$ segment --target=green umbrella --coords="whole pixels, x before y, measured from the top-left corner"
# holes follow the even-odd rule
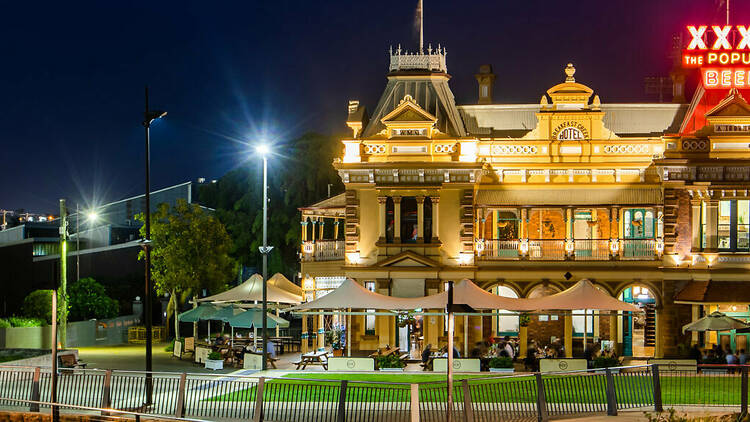
[[[181,313],[178,316],[178,320],[182,322],[196,322],[201,321],[208,320],[212,319],[211,316],[222,308],[212,304],[202,304],[197,307]]]
[[[727,331],[735,329],[741,329],[750,327],[748,324],[738,319],[730,317],[718,311],[682,327],[683,334],[687,331],[705,332],[706,331]]]
[[[215,320],[220,320],[226,322],[231,318],[237,315],[245,312],[243,309],[234,307],[235,306],[230,306],[232,305],[222,308],[214,314],[212,315],[210,319]]]
[[[256,308],[252,308],[244,312],[230,318],[226,321],[233,327],[238,328],[257,328],[262,327],[262,310]],[[267,328],[274,328],[278,325],[280,327],[285,328],[289,327],[289,321],[267,312]]]

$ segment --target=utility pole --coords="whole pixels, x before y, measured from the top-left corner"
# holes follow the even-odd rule
[[[59,297],[58,311],[59,317],[59,341],[62,348],[66,347],[67,309],[67,260],[68,220],[68,212],[65,199],[60,199],[60,226],[59,230],[60,234],[60,270]]]

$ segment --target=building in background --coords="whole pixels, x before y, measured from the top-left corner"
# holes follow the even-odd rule
[[[748,318],[747,272],[750,267],[748,189],[750,178],[750,107],[738,90],[698,90],[692,103],[606,103],[606,86],[597,91],[581,82],[572,63],[566,66],[557,85],[539,88],[540,101],[532,104],[496,104],[492,98],[495,77],[490,66],[482,66],[477,76],[479,105],[456,105],[448,80],[445,51],[430,49],[409,54],[399,49],[391,52],[387,86],[372,113],[357,101],[349,101],[347,123],[352,135],[342,140],[344,153],[334,164],[346,186],[345,193],[302,209],[301,276],[308,299],[321,296],[349,276],[373,291],[397,297],[415,297],[443,292],[449,282],[468,278],[486,290],[506,297],[538,297],[561,291],[586,277],[607,293],[645,309],[641,315],[558,314],[531,315],[524,330],[519,315],[473,316],[457,318],[456,343],[465,354],[475,342],[494,336],[516,336],[545,345],[557,338],[564,339],[567,355],[583,353],[583,339],[614,341],[624,356],[675,356],[680,345],[703,341],[747,349],[746,335],[723,333],[702,338],[681,335],[681,326],[718,308],[741,318]],[[357,315],[351,318],[352,350],[370,350],[394,344],[417,355],[424,344],[445,345],[446,323],[440,316],[417,316],[417,324],[399,324],[398,317]],[[684,73],[675,71],[672,86],[675,100],[684,101]],[[314,316],[311,328],[318,333],[329,321]]]
[[[143,296],[144,264],[137,259],[140,248],[140,223],[135,217],[144,211],[145,205],[144,194],[99,206],[86,212],[94,211],[97,215],[96,221],[87,220],[83,209],[78,216],[73,207],[69,216],[69,227],[68,280],[75,281],[79,272],[81,278],[92,277],[106,286],[110,295],[120,301],[123,306],[130,306],[135,297]],[[19,313],[23,298],[34,289],[50,289],[59,277],[59,218],[43,222],[25,222],[15,227],[0,231],[0,284],[4,293],[0,307],[0,315],[7,316]],[[187,182],[151,192],[151,211],[155,211],[163,202],[172,206],[182,199],[190,203],[197,202],[197,186],[205,182],[204,178],[196,182]],[[75,250],[80,243],[80,251]]]

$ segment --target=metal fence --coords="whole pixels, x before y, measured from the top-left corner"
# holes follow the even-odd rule
[[[114,409],[183,418],[300,422],[323,422],[362,421],[382,422],[445,421],[449,410],[447,403],[448,392],[446,381],[413,383],[287,378],[270,378],[234,375],[151,373],[149,378],[143,371],[62,370],[58,377],[57,402],[67,405]],[[540,374],[457,376],[454,382],[452,420],[470,422],[504,419],[544,421],[553,418],[606,412],[612,416],[625,409],[661,410],[671,406],[728,406],[747,412],[748,392],[748,366],[726,366],[687,371],[653,365]],[[0,367],[0,406],[27,407],[32,411],[40,411],[39,402],[50,402],[51,374],[48,369],[16,367]]]

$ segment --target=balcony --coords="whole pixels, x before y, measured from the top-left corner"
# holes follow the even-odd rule
[[[304,262],[317,261],[326,261],[343,260],[345,255],[345,242],[342,240],[318,240],[316,241],[307,241],[302,243],[302,257]]]
[[[654,239],[576,239],[572,240],[556,239],[530,239],[508,240],[487,239],[476,242],[479,259],[486,260],[519,260],[524,259],[542,261],[560,261],[564,260],[587,261],[631,260],[653,260],[661,255],[660,247],[661,243]]]

